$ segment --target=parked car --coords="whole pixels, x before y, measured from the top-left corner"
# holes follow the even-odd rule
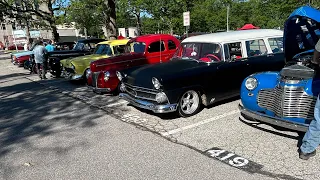
[[[123,39],[119,40],[114,40],[99,42],[93,54],[79,57],[71,58],[63,60],[60,61],[63,67],[63,71],[62,74],[66,77],[72,80],[76,80],[85,79],[86,81],[87,73],[90,68],[90,64],[91,62],[96,60],[103,59],[122,54],[125,50],[125,46],[129,40],[130,39]]]
[[[7,49],[10,50],[24,50],[24,47],[21,45],[14,46],[16,45],[14,45],[10,45],[10,47],[9,45]]]
[[[72,50],[64,50],[58,51],[60,50],[53,51],[48,53],[48,69],[52,75],[57,76],[55,77],[60,77],[62,69],[62,67],[60,63],[60,60],[65,59],[72,57],[76,57],[81,56],[92,54],[94,51],[97,43],[104,41],[106,40],[102,39],[96,39],[93,38],[89,39],[84,39],[78,40],[78,41]]]
[[[165,34],[153,34],[149,35],[145,35],[130,39],[126,47],[126,53],[121,55],[105,59],[98,60],[91,63],[90,68],[90,72],[88,76],[87,84],[92,87],[94,91],[98,93],[107,92],[117,92],[118,88],[119,81],[117,77],[116,72],[117,71],[132,67],[140,66],[148,64],[154,64],[161,63],[169,61],[175,52],[180,43],[178,39],[171,35]]]
[[[30,56],[33,55],[33,50],[36,45],[34,44],[33,44],[30,49],[29,51],[24,51],[11,53],[11,62],[14,64],[21,66],[23,66],[28,59],[29,61]]]
[[[120,90],[122,91],[119,96],[133,105],[142,108],[158,113],[164,113],[177,111],[181,116],[186,117],[196,114],[200,109],[201,104],[207,106],[216,102],[235,96],[239,95],[240,86],[244,78],[253,73],[268,70],[278,70],[284,66],[284,56],[280,46],[276,46],[275,41],[282,41],[283,35],[283,31],[271,29],[259,29],[255,30],[224,32],[194,36],[185,39],[170,62],[156,65],[151,65],[118,73],[121,80]]]
[[[269,72],[264,72],[252,74],[244,79],[241,88],[241,103],[239,107],[244,118],[253,121],[258,121],[269,124],[275,127],[281,127],[290,130],[305,132],[314,116],[314,109],[317,98],[320,91],[320,79],[319,72],[311,62],[313,55],[313,50],[320,37],[320,11],[308,6],[304,6],[295,10],[289,17],[285,23],[284,36],[284,46],[286,65],[281,71]]]

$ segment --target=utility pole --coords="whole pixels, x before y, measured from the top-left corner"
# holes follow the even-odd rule
[[[228,4],[227,9],[227,32],[229,32],[229,10],[230,8]]]

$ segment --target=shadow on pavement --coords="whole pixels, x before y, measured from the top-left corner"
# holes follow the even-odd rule
[[[0,110],[0,158],[21,146],[31,146],[29,139],[39,138],[57,133],[63,131],[67,131],[71,128],[90,128],[97,125],[96,119],[104,115],[104,113],[99,113],[97,108],[92,108],[88,105],[53,90],[47,89],[43,85],[33,82],[24,82],[4,87],[0,87],[0,99],[1,103]],[[13,77],[18,74],[12,74],[5,77]]]

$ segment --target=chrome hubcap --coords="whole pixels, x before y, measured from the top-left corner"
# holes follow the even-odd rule
[[[194,113],[197,109],[199,105],[199,97],[197,93],[194,91],[192,90],[185,92],[181,99],[181,101],[180,103],[182,112],[186,114],[190,114]]]

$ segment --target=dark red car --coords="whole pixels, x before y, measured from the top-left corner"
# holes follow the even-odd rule
[[[17,57],[15,56],[13,57],[14,63],[14,64],[20,66],[24,66],[25,62],[28,61],[29,61],[30,55],[23,55],[25,56],[21,56]]]
[[[87,82],[88,86],[91,86],[95,92],[99,93],[106,92],[118,92],[118,87],[119,81],[115,72],[125,69],[136,66],[166,62],[170,60],[176,51],[180,44],[179,40],[175,37],[171,35],[165,34],[152,34],[150,35],[145,35],[130,39],[126,46],[125,51],[123,54],[116,56],[91,62],[90,66],[90,70],[86,73]]]

